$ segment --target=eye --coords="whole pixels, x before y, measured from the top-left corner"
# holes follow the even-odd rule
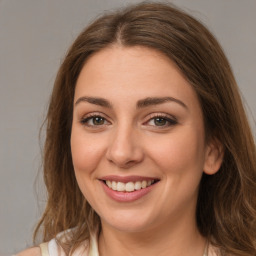
[[[156,115],[152,117],[151,117],[147,123],[148,125],[158,127],[163,128],[175,125],[177,124],[177,120],[174,118],[172,118],[166,115]]]
[[[167,124],[167,120],[166,119],[161,117],[158,117],[151,120],[154,122],[154,125],[159,126],[163,126]]]
[[[92,115],[82,118],[81,122],[82,124],[90,127],[99,126],[103,126],[109,124],[109,122],[103,117],[99,115]]]

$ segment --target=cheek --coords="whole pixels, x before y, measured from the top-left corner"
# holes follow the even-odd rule
[[[71,138],[71,149],[72,157],[74,168],[76,172],[81,172],[85,174],[88,174],[93,172],[97,166],[104,151],[104,145],[102,145],[102,140],[96,136],[88,135],[87,136],[83,129],[79,129],[79,127],[75,127],[72,129]]]
[[[103,151],[103,146],[100,142],[95,136],[86,134],[84,130],[80,127],[74,126],[71,133],[71,148],[72,158],[76,179],[81,191],[86,199],[91,205],[95,205],[94,201],[94,192],[93,194],[95,183],[99,182],[95,174],[95,171],[102,157]]]
[[[198,171],[200,174],[202,171],[204,160],[204,140],[202,137],[202,133],[195,131],[191,132],[191,129],[182,129],[179,133],[175,133],[171,134],[168,138],[164,137],[159,139],[155,143],[153,140],[152,144],[155,146],[148,148],[148,154],[152,156],[152,158],[161,168],[167,172],[176,173],[179,175],[190,171],[193,172]]]

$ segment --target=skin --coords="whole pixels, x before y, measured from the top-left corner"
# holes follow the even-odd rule
[[[76,178],[82,192],[91,205],[101,218],[102,230],[99,240],[99,251],[103,255],[202,255],[205,244],[205,240],[199,233],[196,226],[195,213],[199,185],[203,171],[209,174],[214,174],[219,169],[221,162],[221,149],[214,143],[206,142],[202,112],[196,93],[173,62],[157,51],[143,47],[134,47],[126,48],[118,45],[114,45],[95,54],[85,64],[78,78],[75,91],[73,119],[71,138],[71,149]],[[153,177],[160,180],[149,193],[140,199],[130,202],[118,202],[109,197],[104,191],[101,179],[107,175]],[[173,99],[162,103],[138,107],[138,102],[153,97],[169,97]],[[87,98],[97,98],[104,99],[108,104],[91,100]],[[155,118],[161,115],[160,122]]]
[[[78,78],[75,91],[73,119],[71,137],[71,146],[73,162],[78,185],[86,198],[101,218],[102,228],[99,238],[99,249],[100,255],[108,256],[123,255],[156,255],[161,256],[166,255],[179,256],[184,255],[195,256],[202,255],[206,242],[197,229],[195,215],[199,184],[203,173],[212,174],[218,171],[222,160],[222,146],[213,141],[205,141],[205,135],[202,111],[196,93],[173,62],[157,51],[143,47],[134,47],[126,48],[116,44],[93,55],[85,64]],[[130,202],[118,202],[109,197],[104,191],[101,178],[107,175],[117,175],[123,177],[134,175],[155,178],[159,180],[148,194],[137,200]],[[169,97],[173,100],[163,102],[159,104],[149,104],[143,107],[138,107],[138,102],[153,97]],[[39,255],[40,248],[32,248],[19,255]],[[110,106],[94,99],[88,102],[88,98],[98,98],[106,100]],[[215,255],[214,251],[210,249],[208,256]]]
[[[41,254],[40,248],[38,247],[33,247],[35,248],[30,248],[18,253],[17,256],[40,256]]]

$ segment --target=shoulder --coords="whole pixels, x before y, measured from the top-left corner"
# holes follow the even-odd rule
[[[39,247],[32,247],[34,248],[30,248],[20,252],[14,256],[41,256],[41,251]]]

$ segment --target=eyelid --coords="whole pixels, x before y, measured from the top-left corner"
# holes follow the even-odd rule
[[[159,117],[166,118],[174,119],[172,120],[177,121],[177,118],[174,116],[170,114],[162,112],[158,112],[154,113],[149,114],[148,118],[147,116],[148,119]]]
[[[108,124],[112,124],[111,123],[108,119],[109,119],[106,115],[100,112],[89,112],[91,113],[87,113],[87,114],[82,116],[79,121],[82,125],[89,127],[93,127],[98,128],[99,128],[106,125],[107,124],[99,125],[98,126],[98,127],[96,126],[98,125],[90,125],[86,124],[87,121],[95,117],[100,117],[104,119]]]
[[[153,113],[148,116],[147,115],[147,119],[144,123],[143,121],[143,125],[149,123],[152,119],[157,118],[162,118],[166,120],[166,121],[170,123],[168,125],[160,126],[154,125],[150,125],[148,126],[155,127],[158,129],[162,129],[170,127],[175,125],[178,124],[178,121],[176,117],[172,115],[165,113]]]
[[[144,118],[147,119],[141,124],[144,126],[149,126],[153,128],[160,129],[162,129],[170,127],[175,125],[178,124],[177,118],[175,116],[165,113],[152,113],[146,116],[148,117]],[[98,129],[108,125],[112,124],[109,120],[110,118],[105,114],[101,112],[91,112],[82,116],[79,121],[84,126]],[[88,124],[88,121],[95,117],[100,117],[104,119],[104,122],[107,122],[107,124],[92,125]],[[167,121],[168,124],[162,125],[149,125],[148,123],[154,119],[156,118],[161,118]]]

